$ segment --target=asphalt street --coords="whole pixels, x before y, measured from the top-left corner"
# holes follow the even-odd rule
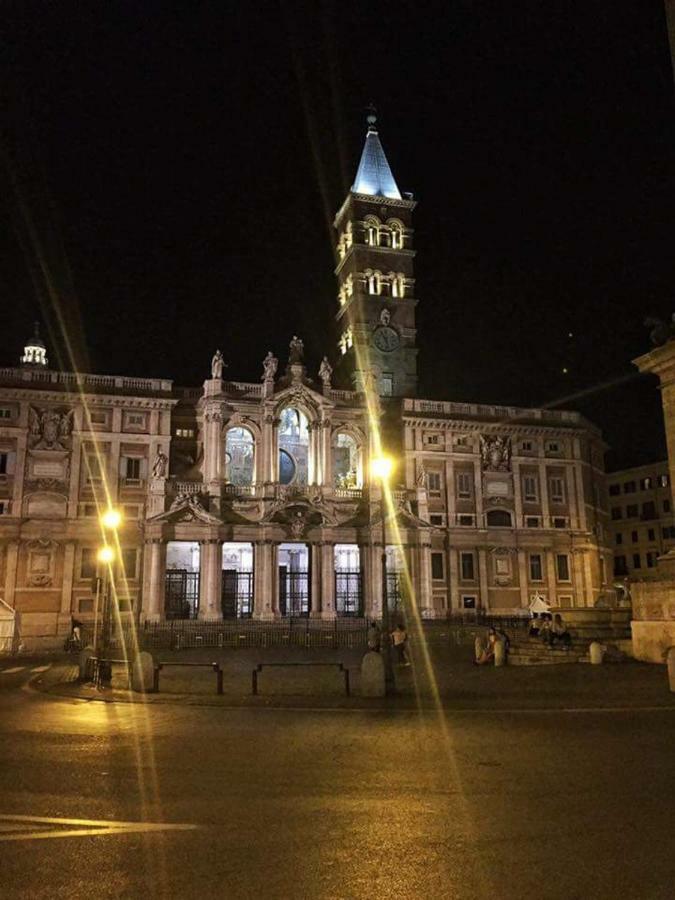
[[[31,689],[29,682],[44,677],[41,661],[0,662],[0,897],[5,898],[299,898],[597,898],[672,898],[675,894],[675,834],[672,823],[675,788],[675,709],[504,711],[492,709],[447,711],[241,708],[105,703],[48,696]]]

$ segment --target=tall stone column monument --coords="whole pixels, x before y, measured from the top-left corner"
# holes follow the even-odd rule
[[[668,648],[675,645],[675,548],[657,559],[657,578],[651,581],[636,582],[631,588],[633,604],[633,620],[631,624],[633,640],[633,652],[636,658],[646,661],[664,663],[664,655]],[[675,482],[675,325],[671,326],[659,326],[652,334],[652,339],[661,345],[633,361],[641,372],[654,374],[659,377],[667,443],[669,475],[671,493]]]

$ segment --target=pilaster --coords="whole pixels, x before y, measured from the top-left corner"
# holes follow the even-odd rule
[[[141,620],[154,622],[164,618],[166,555],[167,545],[162,539],[151,539],[146,541],[143,559],[143,585],[141,601]]]
[[[215,619],[222,618],[221,600],[222,582],[222,543],[217,537],[200,541],[200,595],[198,619]]]
[[[254,542],[254,602],[253,617],[257,619],[271,619],[279,615],[278,604],[278,574],[276,561],[277,557],[277,545],[269,540],[262,540]]]
[[[11,607],[15,607],[16,582],[18,566],[18,559],[20,543],[17,539],[16,541],[9,541],[6,545],[6,571],[4,597],[4,601]]]
[[[485,610],[489,609],[489,591],[488,582],[487,559],[487,551],[483,548],[478,548],[477,552],[478,554],[479,579],[480,593],[480,604]]]
[[[336,617],[335,583],[335,545],[331,542],[325,542],[322,547],[322,618],[327,619],[332,619]]]

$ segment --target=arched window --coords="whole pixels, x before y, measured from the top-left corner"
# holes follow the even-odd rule
[[[364,220],[365,230],[365,239],[367,244],[372,247],[380,246],[380,222],[375,216],[369,216]]]
[[[356,489],[362,486],[360,450],[355,438],[346,433],[338,433],[335,438],[333,450],[333,464],[334,486],[339,489]]]
[[[236,485],[249,485],[253,483],[254,475],[254,459],[255,445],[253,436],[247,428],[234,427],[227,430],[225,441],[225,478],[228,483]]]
[[[404,276],[400,273],[393,275],[391,280],[392,290],[392,296],[396,298],[403,298],[405,294],[405,281]]]
[[[281,411],[279,427],[279,483],[284,484],[293,484],[303,485],[307,484],[309,448],[309,433],[307,417],[299,410],[292,407],[287,407]]]
[[[394,249],[403,249],[403,232],[402,225],[398,222],[395,221],[390,223],[391,243],[391,247]]]
[[[381,274],[378,270],[374,272],[367,273],[367,281],[368,293],[374,295],[381,295]]]
[[[501,509],[488,510],[486,517],[487,527],[503,527],[510,528],[512,525],[511,515],[508,511]]]

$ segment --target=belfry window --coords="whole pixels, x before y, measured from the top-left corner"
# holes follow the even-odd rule
[[[284,484],[291,484],[306,485],[308,476],[309,438],[309,430],[307,418],[299,409],[288,407],[281,411],[279,426],[279,483]]]
[[[351,327],[343,333],[340,339],[339,344],[340,350],[342,355],[346,354],[348,349],[352,348],[353,344],[353,333]]]
[[[391,285],[392,296],[398,298],[403,298],[405,294],[405,280],[403,275],[399,273],[392,276]]]
[[[382,287],[381,273],[376,271],[377,272],[367,273],[367,283],[368,293],[374,295],[380,295]]]
[[[362,487],[362,479],[360,453],[359,447],[354,437],[345,433],[337,433],[333,450],[334,486],[338,489],[356,489]]]
[[[397,222],[390,223],[391,245],[392,249],[402,249],[403,245],[403,233],[401,224]]]
[[[225,478],[227,483],[240,486],[253,484],[254,476],[254,458],[255,446],[253,436],[247,428],[234,427],[227,430],[225,442]]]
[[[368,246],[375,247],[380,246],[380,222],[375,216],[369,216],[364,220],[365,230],[365,239]]]

